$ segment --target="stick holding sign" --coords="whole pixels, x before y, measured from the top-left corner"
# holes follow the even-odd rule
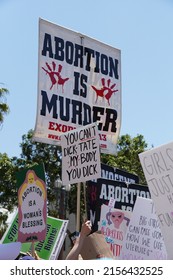
[[[98,128],[96,123],[85,126],[79,129],[73,130],[66,133],[62,134],[61,138],[62,154],[62,181],[64,185],[72,184],[77,183],[77,226],[76,230],[79,231],[80,225],[80,200],[81,182],[85,182],[89,180],[96,179],[101,177],[101,165],[100,160],[99,139]]]
[[[99,139],[98,128],[95,123],[82,127],[83,128],[73,130],[68,132],[61,135],[62,157],[62,181],[64,185],[72,184],[80,182],[83,182],[101,177],[100,151],[99,148]]]

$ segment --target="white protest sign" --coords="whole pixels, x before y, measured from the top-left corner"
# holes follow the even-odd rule
[[[100,218],[99,229],[101,232],[105,237],[106,242],[110,245],[110,249],[113,254],[115,259],[119,257],[121,250],[124,238],[128,225],[130,221],[131,213],[130,211],[125,211],[118,209],[114,208],[110,208],[109,206],[103,204],[101,207],[101,213]]]
[[[36,122],[33,139],[36,141],[56,145],[60,145],[60,139],[62,134],[71,130],[87,125],[91,123],[98,122],[99,129],[100,145],[102,153],[112,154],[116,154],[116,146],[120,132],[121,120],[121,51],[78,32],[73,31],[44,20],[39,18],[39,36],[38,65],[38,86],[37,113]]]
[[[120,256],[120,259],[145,260],[163,259],[167,259],[167,254],[165,246],[159,224],[159,221],[154,209],[154,205],[153,200],[140,197],[137,197],[133,211],[123,244]]]
[[[67,133],[65,133],[61,136],[62,156],[62,181],[64,185],[75,183],[82,182],[101,177],[101,171],[100,156],[99,145],[98,128],[96,124],[91,124],[86,126],[79,129],[73,130]]]
[[[15,260],[19,254],[21,249],[21,244],[22,246],[21,242],[13,242],[5,244],[0,244],[0,260]]]
[[[155,207],[160,223],[161,230],[164,238],[167,251],[168,255],[168,259],[173,259],[173,241],[172,243],[173,235],[173,141],[172,143],[166,144],[161,146],[139,154],[140,161],[146,178],[149,189],[150,189],[151,197],[155,205]]]

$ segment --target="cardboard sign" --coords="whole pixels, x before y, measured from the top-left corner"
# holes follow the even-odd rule
[[[98,123],[101,152],[105,153],[116,154],[116,146],[120,132],[121,120],[121,51],[84,35],[46,21],[39,18],[39,55],[38,78],[38,99],[36,123],[33,139],[36,141],[56,145],[60,145],[60,139],[62,134],[74,129],[96,122]]]
[[[114,259],[114,258],[109,246],[105,240],[104,235],[99,232],[94,232],[85,238],[84,246],[83,247],[80,254],[84,260],[87,260],[96,259],[102,256],[106,258]]]
[[[98,228],[98,222],[100,221],[101,205],[104,204],[108,204],[111,198],[114,198],[116,202],[114,207],[118,209],[120,209],[124,211],[132,211],[136,200],[136,197],[139,196],[146,198],[150,198],[150,193],[148,187],[143,185],[135,184],[128,184],[128,186],[125,182],[109,180],[105,179],[98,179],[97,182],[88,181],[86,184],[87,184],[87,206],[88,220],[89,218],[92,224],[92,230],[97,232]]]
[[[45,182],[44,169],[43,165],[39,165],[34,167],[30,169],[23,170],[17,173],[17,184],[19,187],[18,193],[19,228],[18,237],[18,241],[23,242],[40,241],[45,239],[46,231],[47,204],[47,194]]]
[[[125,234],[130,221],[131,213],[130,211],[125,211],[118,209],[114,208],[110,208],[110,207],[106,205],[102,205],[101,208],[101,213],[99,225],[99,229],[104,236],[107,243],[109,244],[111,252],[112,252],[115,259],[119,257],[124,240]]]
[[[151,199],[147,199],[139,197],[137,197],[129,225],[127,229],[123,245],[122,247],[120,259],[143,260],[152,260],[167,259],[167,254],[162,234],[160,229],[159,222],[158,218],[155,212],[154,205],[153,201]]]
[[[56,260],[58,257],[64,241],[65,240],[68,223],[68,220],[64,220],[58,219],[48,216],[47,219],[47,227],[46,236],[44,241],[35,242],[35,249],[41,259],[50,260]],[[2,242],[4,244],[8,243],[15,242],[18,240],[18,216],[17,213],[13,220],[11,225],[8,228],[3,237]],[[28,243],[22,243],[21,250],[21,251],[25,253],[31,251],[31,242],[26,242]]]
[[[21,249],[21,243],[19,242],[11,242],[13,243],[4,244],[0,244],[0,260],[15,260],[19,254]]]
[[[64,185],[66,185],[81,182],[85,182],[85,181],[101,177],[100,155],[99,140],[98,128],[96,124],[91,124],[79,129],[73,130],[71,132],[65,133],[61,136],[62,156],[62,181]]]
[[[149,189],[150,189],[151,197],[155,205],[155,207],[160,223],[161,229],[164,239],[167,250],[168,255],[168,259],[173,259],[173,244],[172,240],[173,232],[173,141],[172,143],[166,144],[161,146],[139,154],[140,161],[146,178]]]

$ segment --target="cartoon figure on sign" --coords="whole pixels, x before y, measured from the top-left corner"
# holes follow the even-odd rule
[[[46,191],[45,182],[38,177],[37,176],[34,171],[35,170],[29,170],[26,174],[25,180],[19,189],[18,197],[19,205],[19,229],[20,233],[25,234],[27,234],[25,241],[27,241],[28,235],[34,234],[35,238],[36,239],[38,233],[40,233],[47,230],[46,229]]]
[[[114,89],[116,85],[116,84],[111,85],[111,80],[109,79],[108,78],[107,83],[104,78],[101,79],[102,87],[99,89],[92,85],[91,87],[93,88],[96,94],[96,98],[95,103],[98,101],[98,97],[100,97],[103,99],[101,100],[106,99],[109,105],[110,105],[110,98],[111,98],[113,93],[118,92],[116,91],[119,91]]]
[[[52,62],[52,66],[51,66],[46,62],[47,69],[46,70],[43,66],[42,68],[49,76],[50,79],[52,84],[51,83],[50,91],[54,85],[57,84],[57,86],[60,85],[62,86],[62,93],[64,93],[64,85],[67,80],[69,80],[69,78],[62,78],[61,74],[60,74],[62,70],[62,66],[60,63],[58,66],[58,71],[54,71],[56,70],[56,64],[53,60]],[[57,80],[56,78],[57,76]]]
[[[113,223],[114,227],[117,229],[119,229],[120,226],[124,219],[125,221],[126,219],[126,225],[128,225],[130,220],[129,218],[125,217],[124,213],[120,211],[114,211],[112,212],[110,211],[106,214],[106,218],[109,226],[110,225]]]

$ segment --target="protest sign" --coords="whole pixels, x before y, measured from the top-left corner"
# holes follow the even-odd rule
[[[47,204],[47,194],[45,182],[44,165],[37,165],[32,168],[23,170],[16,174],[17,180],[17,186],[19,187],[18,192],[18,204],[19,224],[18,241],[22,242],[40,241],[45,239],[46,231]]]
[[[128,228],[127,229],[125,237],[120,256],[120,259],[145,260],[150,260],[167,259],[167,254],[162,234],[159,225],[159,221],[154,208],[154,204],[152,200],[139,197],[137,197]]]
[[[64,241],[65,240],[68,223],[68,220],[64,220],[58,219],[48,216],[47,219],[47,227],[45,240],[35,242],[35,249],[41,259],[50,260],[56,260],[58,257]],[[2,241],[3,244],[11,243],[12,242],[16,242],[18,239],[18,214],[16,214],[12,222],[8,228],[3,236]],[[27,252],[31,252],[31,242],[26,242],[28,243],[22,243],[21,250],[21,251],[25,253]]]
[[[62,156],[62,181],[64,185],[66,185],[80,182],[84,182],[92,179],[101,177],[100,155],[99,142],[98,132],[98,128],[96,124],[91,124],[84,127],[65,133],[61,136]]]
[[[114,208],[110,208],[110,207],[106,205],[102,205],[101,208],[101,212],[99,226],[98,228],[104,236],[106,241],[109,245],[112,253],[115,259],[119,257],[124,240],[125,234],[130,221],[131,213],[130,211],[125,211],[118,209]]]
[[[99,131],[101,153],[115,154],[117,141],[119,136],[121,123],[121,51],[103,43],[79,33],[51,23],[39,18],[39,51],[38,82],[37,115],[33,139],[35,141],[56,145],[60,145],[60,139],[62,134],[76,128],[97,122]]]
[[[10,242],[12,243],[4,244],[0,244],[0,260],[15,260],[19,254],[21,249],[21,245],[23,245],[19,242]]]
[[[155,207],[160,223],[161,230],[163,235],[168,255],[168,259],[173,259],[173,244],[172,240],[173,232],[173,142],[172,142],[139,154],[140,161],[147,181],[148,186],[150,190],[152,200],[154,201]]]
[[[136,175],[128,172],[124,170],[118,169],[120,168],[115,167],[105,164],[101,163],[101,178],[112,180],[126,182],[127,184],[132,183],[140,184],[139,183],[139,177]],[[97,179],[93,181],[97,182]]]
[[[112,196],[114,198],[116,202],[114,207],[123,210],[128,211],[132,211],[134,206],[135,201],[137,196],[140,196],[146,198],[150,198],[150,193],[148,187],[143,185],[137,184],[128,184],[128,185],[124,182],[104,179],[100,178],[95,182],[89,181],[86,183],[87,187],[87,213],[88,217],[91,221],[92,225],[92,230],[97,232],[98,228],[98,223],[100,219],[101,205],[104,204],[108,204]]]

